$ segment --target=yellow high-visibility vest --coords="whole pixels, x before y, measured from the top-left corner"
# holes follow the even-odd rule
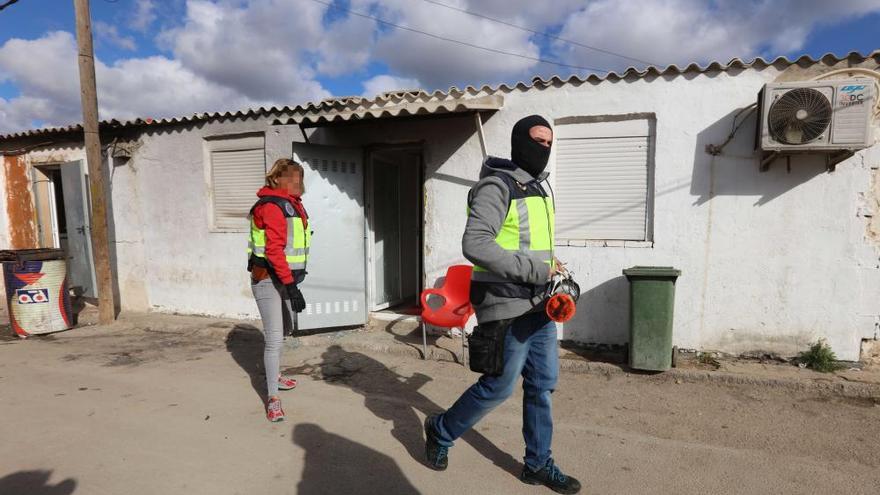
[[[258,201],[251,210],[250,218],[250,233],[247,251],[249,255],[265,260],[266,235],[265,230],[257,227],[253,217],[253,211],[257,206],[267,203],[274,203],[280,207],[287,220],[287,238],[284,251],[287,263],[290,269],[294,271],[302,271],[306,270],[308,260],[311,237],[310,229],[305,228],[304,221],[290,202],[282,198],[272,197],[265,197]]]
[[[495,240],[500,247],[508,251],[520,252],[550,265],[553,259],[553,248],[555,213],[552,197],[548,197],[539,186],[530,186],[523,187],[510,187],[510,200],[507,214]],[[474,266],[472,278],[473,282],[505,283],[511,281],[480,266]]]

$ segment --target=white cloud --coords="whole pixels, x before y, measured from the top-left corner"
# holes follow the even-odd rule
[[[23,94],[40,98],[45,98],[55,101],[66,101],[79,99],[78,82],[77,55],[76,44],[72,35],[63,31],[55,31],[35,40],[10,39],[0,47],[0,73],[4,79],[15,83]]]
[[[495,82],[505,81],[534,71],[538,63],[530,59],[504,55],[428,37],[420,34],[390,27],[378,40],[375,51],[376,57],[385,63],[393,72],[417,79],[427,85],[427,89],[445,89],[452,84]],[[529,57],[538,58],[540,54],[539,46],[530,40],[530,33],[423,2],[414,2],[410,0],[381,0],[380,2],[356,1],[352,3],[354,9],[361,12],[371,7],[385,20],[440,36],[497,50],[517,53]]]
[[[67,114],[66,122],[75,118],[77,109],[72,107],[60,108],[50,99],[25,96],[21,96],[8,100],[0,97],[0,133],[17,131],[40,126],[46,122],[40,120],[40,116],[57,115]]]
[[[672,0],[631,1],[597,0],[567,19],[559,36],[663,65],[672,63],[683,65],[694,61],[704,63],[713,60],[727,61],[734,57],[747,58],[761,54],[776,55],[802,49],[810,32],[819,25],[837,23],[854,16],[880,10],[880,3],[876,0],[857,0],[830,2],[823,0],[746,0],[742,1]],[[557,44],[558,54],[573,63],[617,70],[634,64],[630,61],[569,45]]]
[[[237,2],[216,3],[205,0],[188,0],[184,25],[161,33],[161,43],[186,67],[204,78],[230,88],[251,99],[276,101],[290,103],[330,96],[316,80],[315,72],[307,62],[306,51],[317,50],[319,41],[324,34],[322,30],[323,7],[313,2],[297,0],[253,0],[245,3]]]
[[[322,44],[322,6],[298,0],[255,0],[248,2],[189,0],[186,4],[186,16],[181,25],[160,34],[161,43],[173,56],[122,59],[108,65],[96,60],[96,68],[101,118],[163,117],[206,111],[231,110],[260,106],[295,104],[331,96],[316,79],[315,56],[335,60],[339,52],[354,52],[353,45]],[[36,121],[55,126],[80,121],[76,44],[71,33],[58,31],[34,40],[11,39],[0,47],[0,80],[9,80],[18,88],[20,96],[0,101],[0,112],[5,118],[0,124],[0,132],[29,127]],[[368,56],[366,52],[356,57],[349,57],[347,64],[331,69],[337,73],[346,72],[349,68],[365,62]],[[356,23],[343,21],[349,28]],[[330,72],[330,63],[322,65]]]
[[[140,32],[146,32],[157,18],[155,0],[137,0],[136,10],[129,20],[129,26],[133,29]]]
[[[445,89],[453,85],[511,82],[539,74],[585,72],[536,62],[528,58],[556,59],[574,65],[622,69],[634,62],[558,42],[551,42],[538,35],[421,0],[351,0],[348,8],[417,30],[527,57],[523,58],[467,47],[394,28],[307,0],[139,0],[123,24],[94,23],[98,40],[127,49],[136,49],[134,39],[121,26],[145,33],[166,27],[153,36],[164,56],[122,59],[108,65],[96,62],[102,118],[156,117],[266,105],[297,104],[330,96],[320,78],[355,78],[363,74],[363,94],[371,96],[392,89]],[[535,30],[558,32],[560,36],[662,64],[779,54],[800,50],[815,28],[880,10],[880,0],[626,0],[556,0],[547,3],[530,0],[436,0]],[[0,100],[0,130],[20,129],[37,123],[64,124],[80,120],[75,41],[69,32],[50,32],[35,40],[9,39],[0,46],[0,79],[17,87],[19,95]]]
[[[588,2],[584,0],[554,0],[550,2],[543,2],[532,0],[436,0],[440,3],[477,14],[497,19],[537,31],[543,31],[545,27],[562,23],[571,13],[585,7]],[[428,2],[422,2],[426,5],[422,7],[430,13],[434,13],[447,8]],[[460,13],[458,14],[467,16],[470,14]],[[422,3],[418,1],[414,4]]]
[[[105,41],[115,46],[131,51],[136,50],[136,44],[134,38],[120,34],[116,26],[111,25],[101,21],[98,21],[93,24],[94,31],[98,41]]]
[[[320,57],[317,63],[317,72],[332,77],[347,74],[356,73],[367,64],[370,59],[376,22],[354,15],[347,18],[333,22],[327,26],[323,35],[319,36],[317,50]]]
[[[364,91],[363,96],[369,98],[374,97],[382,93],[395,90],[412,90],[421,89],[421,85],[417,79],[398,77],[385,74],[381,74],[373,77],[363,82]]]
[[[187,69],[180,61],[159,56],[119,61],[109,66],[98,60],[96,66],[100,118],[165,117],[207,111],[232,110],[269,104],[270,102],[248,98],[235,90],[204,78]],[[0,133],[31,127],[36,121],[49,125],[64,125],[81,121],[76,42],[71,34],[62,31],[52,33],[35,40],[10,40],[0,47],[0,72],[3,78],[15,82],[21,95],[8,100],[0,99]]]
[[[245,108],[272,105],[273,101],[252,99],[231,88],[223,86],[199,76],[183,66],[181,61],[156,56],[147,58],[125,60],[108,67],[100,63],[97,69],[100,95],[99,100],[102,110],[114,118],[163,117],[182,115],[206,111],[240,110]]]

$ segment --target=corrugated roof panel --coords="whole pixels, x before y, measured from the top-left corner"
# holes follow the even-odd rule
[[[480,87],[468,86],[462,89],[453,86],[446,92],[438,90],[431,93],[423,91],[408,91],[388,92],[371,99],[356,97],[332,98],[293,107],[288,106],[250,109],[233,112],[196,113],[189,116],[156,119],[108,120],[100,122],[103,128],[157,127],[236,118],[280,116],[293,121],[298,113],[306,121],[322,122],[328,119],[352,120],[356,114],[361,118],[381,118],[385,116],[398,116],[405,111],[403,103],[421,104],[481,95],[486,96],[515,91],[569,84],[597,83],[650,76],[677,75],[750,68],[765,68],[771,66],[786,68],[793,65],[809,66],[821,63],[832,65],[848,60],[860,62],[873,58],[880,65],[880,49],[867,55],[852,52],[842,57],[829,53],[817,59],[804,55],[793,60],[781,56],[770,61],[758,57],[749,62],[736,58],[724,64],[715,60],[704,67],[693,62],[682,69],[673,64],[665,67],[649,66],[641,70],[631,66],[620,73],[612,71],[604,75],[570,76],[564,79],[556,75],[546,79],[535,77],[530,83],[518,82],[512,86],[502,84],[495,87],[484,85]],[[34,136],[82,132],[82,126],[78,125],[37,129],[0,135],[0,141]],[[387,115],[378,110],[383,107],[395,107]],[[440,111],[449,111],[448,107],[443,107]],[[330,116],[339,112],[339,116]]]

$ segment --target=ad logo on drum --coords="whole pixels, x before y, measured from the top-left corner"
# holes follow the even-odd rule
[[[41,304],[49,302],[49,293],[48,289],[18,289],[16,292],[17,299],[19,304]]]

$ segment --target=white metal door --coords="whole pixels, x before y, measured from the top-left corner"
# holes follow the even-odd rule
[[[88,192],[88,181],[83,169],[84,161],[73,161],[61,165],[61,178],[67,229],[67,243],[69,286],[74,289],[80,288],[84,297],[97,297],[97,288],[93,263],[91,238],[90,233],[90,204]]]
[[[305,193],[303,201],[310,216],[310,228],[313,233],[306,278],[302,289],[308,308],[299,316],[299,329],[308,329],[360,325],[365,324],[367,318],[365,268],[364,211],[364,173],[362,149],[293,143],[293,158],[305,168]]]

